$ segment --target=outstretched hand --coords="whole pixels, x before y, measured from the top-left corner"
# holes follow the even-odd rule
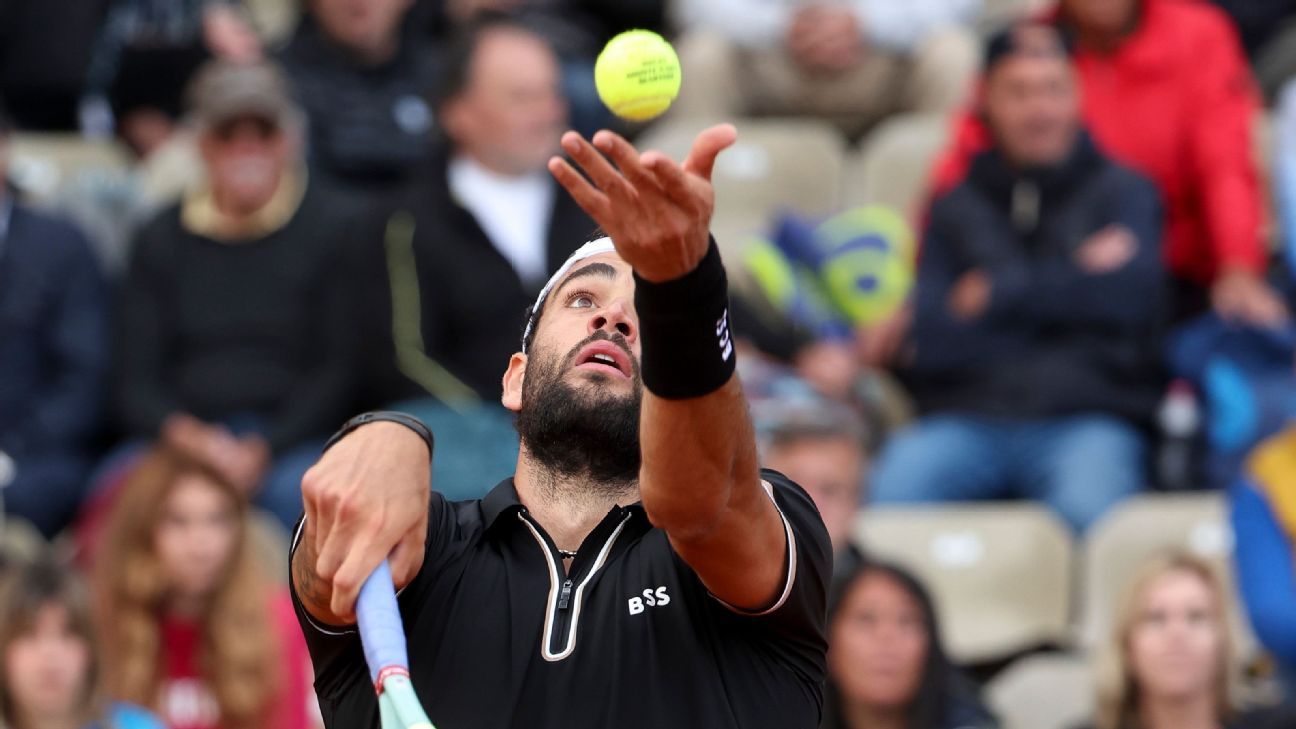
[[[621,136],[606,129],[595,134],[591,143],[576,132],[567,132],[562,139],[562,148],[585,173],[584,177],[564,158],[553,157],[547,166],[556,179],[611,238],[617,250],[641,278],[656,283],[676,279],[694,270],[707,251],[715,198],[711,177],[716,157],[737,140],[734,126],[722,123],[700,133],[682,166],[656,150],[642,153]]]

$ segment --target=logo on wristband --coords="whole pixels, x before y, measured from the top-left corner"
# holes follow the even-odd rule
[[[723,361],[728,361],[732,354],[733,350],[728,322],[728,310],[726,308],[716,325],[716,334],[718,338]]]

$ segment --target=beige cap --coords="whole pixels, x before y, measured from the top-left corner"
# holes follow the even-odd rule
[[[201,126],[213,126],[237,117],[248,116],[260,117],[284,126],[298,119],[300,112],[292,97],[286,77],[276,65],[268,62],[238,63],[225,60],[216,60],[207,63],[199,69],[189,84],[188,97],[190,112],[195,123]]]

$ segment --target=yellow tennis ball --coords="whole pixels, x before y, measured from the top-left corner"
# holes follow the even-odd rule
[[[622,33],[611,39],[597,58],[594,70],[596,87],[601,100],[616,116],[633,121],[647,121],[665,112],[679,93],[681,81],[681,70],[678,57],[672,45],[656,33],[646,30],[630,30]]]

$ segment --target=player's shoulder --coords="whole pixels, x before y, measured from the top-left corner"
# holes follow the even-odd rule
[[[831,548],[827,530],[818,509],[813,500],[801,486],[785,475],[772,469],[764,468],[760,472],[762,482],[770,493],[776,505],[791,527],[803,541],[808,541],[821,549],[815,550],[831,556]]]

